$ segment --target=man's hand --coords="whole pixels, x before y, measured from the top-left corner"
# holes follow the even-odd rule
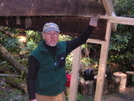
[[[89,25],[96,27],[97,27],[98,21],[99,17],[100,19],[101,14],[96,15],[98,16],[92,16],[90,20]]]

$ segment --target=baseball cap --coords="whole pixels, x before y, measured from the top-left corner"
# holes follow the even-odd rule
[[[58,25],[52,22],[48,22],[50,23],[46,23],[43,27],[43,32],[54,31],[60,32]]]

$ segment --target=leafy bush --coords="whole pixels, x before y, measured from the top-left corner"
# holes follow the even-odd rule
[[[125,25],[118,25],[117,30],[116,32],[112,32],[111,42],[110,43],[110,47],[109,62],[112,62],[119,65],[117,65],[118,69],[116,70],[120,70],[124,72],[127,70],[134,70],[133,66],[132,66],[134,63],[134,43],[133,45],[134,41],[134,28],[133,26]],[[117,16],[130,17],[134,17],[134,2],[133,2],[130,0],[113,0],[114,4],[114,6]]]

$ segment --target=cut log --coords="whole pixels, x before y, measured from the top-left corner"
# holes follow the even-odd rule
[[[14,57],[4,48],[5,47],[0,44],[0,57],[4,58],[8,63],[9,63],[20,73],[24,72],[25,77],[27,73],[27,68],[25,67],[16,60],[15,57]]]
[[[108,83],[108,91],[109,93],[113,93],[118,92],[118,89],[120,84],[116,82],[113,80],[109,80]]]
[[[104,80],[105,78],[104,82],[103,93],[101,94],[107,94],[108,92],[108,84],[107,75],[105,75],[105,76]],[[94,77],[95,81],[95,86],[97,81],[97,76],[99,75],[95,75]]]
[[[133,78],[134,74],[134,71],[126,71],[127,77],[127,86],[133,86],[134,84]]]
[[[16,87],[25,93],[27,93],[27,86],[25,81],[20,81],[19,78],[14,77],[12,76],[13,77],[9,76],[9,78],[7,75],[6,79],[6,83],[7,83],[15,87]]]
[[[121,92],[125,90],[126,86],[127,79],[127,75],[124,73],[120,72],[116,72],[112,74],[115,76],[115,82],[119,83],[119,86],[118,91]]]
[[[79,87],[81,94],[86,95],[87,96],[95,94],[94,93],[94,81],[92,80],[87,80],[85,81],[83,77],[82,79],[80,79],[79,83]]]

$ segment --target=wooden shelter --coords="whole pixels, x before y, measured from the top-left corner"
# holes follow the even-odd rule
[[[28,30],[31,30],[42,31],[42,26],[47,22],[52,21],[57,23],[61,29],[62,34],[66,34],[75,36],[80,34],[85,28],[87,26],[90,19],[91,15],[96,14],[102,14],[102,15],[99,21],[99,26],[95,29],[94,34],[91,35],[91,39],[87,39],[89,40],[86,42],[92,43],[101,44],[101,51],[100,58],[98,75],[96,88],[95,97],[95,101],[101,101],[101,96],[102,94],[105,75],[107,59],[108,55],[109,41],[110,41],[111,27],[115,32],[117,24],[121,24],[134,25],[134,19],[130,18],[116,17],[113,6],[111,0],[102,0],[102,4],[101,2],[97,2],[86,0],[9,0],[0,0],[0,26],[5,26],[9,27],[20,28]],[[71,83],[69,98],[69,101],[76,101],[77,88],[78,82],[79,69],[80,65],[80,47],[79,47],[75,50],[74,54]],[[107,16],[103,15],[107,14]]]

